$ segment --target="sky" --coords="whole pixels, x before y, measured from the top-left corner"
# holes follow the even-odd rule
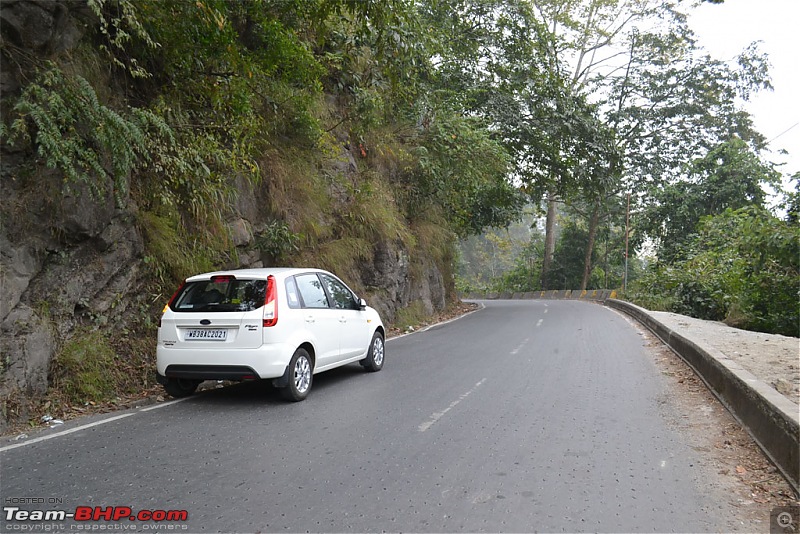
[[[770,142],[769,147],[772,152],[769,157],[772,162],[787,162],[778,168],[786,177],[800,171],[800,24],[800,0],[726,0],[721,4],[705,3],[689,11],[689,25],[697,35],[699,43],[712,57],[722,60],[732,59],[752,42],[760,40],[759,49],[768,54],[774,91],[761,91],[742,105],[752,116],[756,127]],[[789,155],[778,154],[781,149],[789,151]]]

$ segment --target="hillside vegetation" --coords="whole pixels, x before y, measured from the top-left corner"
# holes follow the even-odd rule
[[[455,239],[490,225],[505,225],[513,216],[522,196],[507,180],[512,161],[481,118],[466,113],[459,96],[435,71],[431,56],[446,57],[413,5],[392,1],[91,1],[85,2],[3,2],[3,201],[3,415],[10,420],[25,414],[29,400],[76,406],[147,388],[153,381],[155,322],[166,300],[185,276],[214,269],[276,265],[314,265],[335,271],[379,309],[390,324],[439,312],[455,300],[452,268]],[[447,9],[424,14],[431,23]]]

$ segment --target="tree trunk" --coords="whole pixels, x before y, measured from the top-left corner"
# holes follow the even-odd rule
[[[545,231],[545,244],[543,262],[542,267],[541,284],[543,290],[549,289],[549,276],[551,269],[555,247],[555,221],[557,216],[555,194],[551,191],[548,195],[548,206]]]
[[[588,234],[588,241],[584,261],[584,269],[582,281],[580,290],[584,290],[587,288],[591,274],[592,266],[592,257],[597,231],[599,225],[600,207],[599,201],[594,205],[590,220]]]

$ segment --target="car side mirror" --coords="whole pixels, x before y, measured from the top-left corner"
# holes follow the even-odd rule
[[[364,310],[366,310],[367,306],[365,299],[361,298],[359,300],[359,309],[363,311]]]

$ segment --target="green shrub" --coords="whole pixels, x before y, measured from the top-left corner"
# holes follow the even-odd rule
[[[800,228],[779,219],[762,209],[751,207],[738,210],[729,210],[717,216],[705,219],[687,249],[687,259],[668,265],[655,266],[628,289],[629,297],[635,302],[649,309],[662,309],[703,319],[723,320],[736,327],[800,337]]]
[[[119,379],[119,372],[117,368],[115,352],[104,335],[98,331],[78,330],[63,347],[54,360],[53,383],[74,404],[81,404],[87,401],[101,401],[106,400],[115,394],[115,385]]]
[[[255,237],[256,245],[258,249],[270,256],[273,261],[279,263],[291,254],[299,251],[300,236],[292,231],[286,223],[281,221],[272,221],[261,231]]]

